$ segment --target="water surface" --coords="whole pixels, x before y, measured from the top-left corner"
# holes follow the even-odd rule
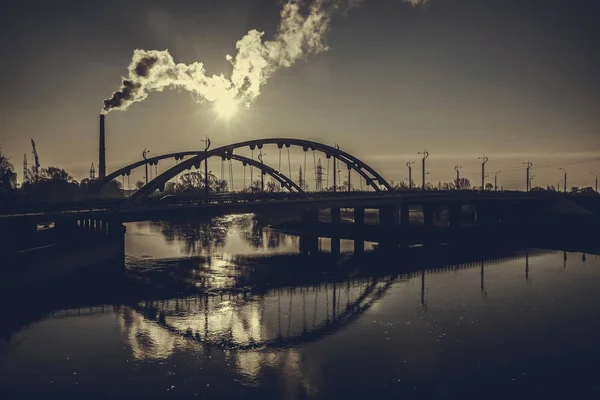
[[[349,253],[334,261],[327,257],[307,258],[298,255],[298,238],[261,226],[249,216],[235,216],[202,223],[140,223],[127,226],[127,275],[146,277],[150,284],[168,282],[156,271],[169,272],[169,278],[187,282],[177,295],[157,288],[123,302],[123,293],[106,293],[106,302],[56,311],[11,335],[0,349],[0,389],[10,397],[77,397],[330,398],[536,398],[559,396],[597,398],[600,393],[600,350],[596,344],[600,333],[600,260],[594,255],[535,249],[492,250],[463,263],[445,264],[422,249],[409,250],[394,258],[374,251],[357,260]],[[19,307],[19,298],[6,307]]]

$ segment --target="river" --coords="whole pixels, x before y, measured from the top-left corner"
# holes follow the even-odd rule
[[[375,243],[367,243],[365,255],[352,257],[353,242],[341,243],[342,255],[335,259],[327,255],[330,243],[320,238],[321,255],[311,257],[298,255],[299,239],[258,223],[251,215],[235,215],[202,222],[149,222],[128,224],[126,238],[126,279],[136,282],[136,292],[123,293],[131,286],[110,287],[81,306],[56,308],[10,332],[0,346],[0,392],[3,398],[165,398],[357,398],[471,398],[486,399],[600,396],[600,347],[596,344],[600,333],[600,261],[595,255],[540,249],[428,249],[416,246],[392,257],[380,253]],[[4,306],[18,311],[20,298]]]

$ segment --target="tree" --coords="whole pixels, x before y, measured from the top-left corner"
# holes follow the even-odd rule
[[[486,183],[485,188],[486,191],[490,191],[494,189],[494,188],[493,184],[489,183]]]
[[[266,191],[269,192],[280,192],[281,190],[281,189],[280,185],[275,182],[271,180],[266,184]]]
[[[342,184],[340,188],[341,191],[345,192],[353,190],[353,186],[354,185],[350,184],[350,189],[348,188],[348,184],[349,185],[347,180],[345,180]]]
[[[404,190],[408,189],[408,185],[406,182],[402,181],[396,183],[392,181],[390,183],[394,189],[395,190]]]
[[[41,179],[47,181],[54,181],[71,182],[73,179],[71,175],[66,171],[62,169],[55,167],[50,167],[41,169]]]
[[[0,205],[4,204],[8,195],[14,188],[15,184],[15,180],[14,167],[7,157],[3,155],[0,149]]]
[[[135,187],[138,191],[139,190],[146,184],[142,181],[140,180],[135,183]]]
[[[442,190],[454,190],[455,188],[455,182],[451,181],[450,181],[442,184]]]
[[[464,178],[460,178],[457,183],[457,188],[460,189],[469,189],[471,188],[471,184],[469,180],[468,179],[463,177]]]
[[[218,193],[222,193],[227,191],[228,185],[226,180],[219,180],[221,179],[214,181],[214,192]],[[209,185],[209,191],[211,188],[210,183]]]
[[[251,193],[260,193],[261,191],[261,184],[260,180],[255,180],[254,183],[253,181],[248,189],[248,191]]]

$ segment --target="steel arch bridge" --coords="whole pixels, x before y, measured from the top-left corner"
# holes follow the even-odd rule
[[[249,165],[259,169],[262,168],[265,174],[272,176],[283,187],[292,192],[303,192],[303,190],[294,182],[285,175],[266,164],[261,164],[260,162],[244,156],[235,154],[230,154],[222,159],[235,160],[241,162],[244,166]],[[201,152],[189,152],[174,153],[157,156],[146,160],[140,161],[120,169],[108,175],[100,182],[101,186],[120,176],[129,175],[131,170],[146,165],[157,165],[160,160],[172,158],[179,160],[188,155],[197,155]],[[162,190],[164,187],[158,188]]]
[[[212,157],[220,157],[224,160],[234,159],[261,169],[263,174],[269,174],[289,190],[302,192],[301,188],[290,178],[273,168],[250,158],[234,154],[235,150],[247,147],[253,150],[257,148],[262,149],[264,145],[276,145],[280,150],[284,147],[288,149],[292,146],[301,147],[305,152],[309,150],[323,152],[327,158],[333,157],[347,165],[348,171],[353,170],[361,176],[369,186],[378,192],[382,190],[393,191],[392,186],[378,173],[371,167],[356,157],[335,147],[308,140],[289,138],[266,138],[264,139],[256,139],[227,145],[206,151],[186,151],[161,155],[142,160],[124,167],[108,175],[100,182],[101,186],[122,175],[129,175],[132,170],[146,164],[155,165],[161,160],[172,158],[180,160],[187,156],[192,156],[160,174],[147,184],[132,195],[130,199],[130,206],[138,205],[147,199],[156,190],[163,190],[166,183],[182,172],[193,167],[200,168],[201,162]]]

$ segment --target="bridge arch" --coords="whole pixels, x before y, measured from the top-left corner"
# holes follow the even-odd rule
[[[292,138],[265,138],[246,141],[223,146],[207,151],[192,151],[170,154],[147,159],[123,168],[107,176],[106,179],[111,179],[146,163],[153,163],[164,158],[178,157],[182,158],[187,155],[195,155],[165,171],[131,196],[129,206],[138,205],[150,196],[155,190],[161,190],[168,181],[182,172],[193,167],[199,168],[202,161],[207,158],[218,156],[225,158],[233,158],[235,149],[247,147],[253,150],[257,148],[262,149],[263,145],[274,144],[280,149],[284,147],[296,146],[301,147],[304,151],[317,150],[323,152],[327,158],[334,157],[338,160],[344,162],[348,168],[357,172],[377,192],[382,191],[380,185],[392,193],[393,187],[379,174],[371,167],[356,157],[335,147],[312,141]],[[259,168],[264,168],[265,172],[267,166],[259,163]],[[285,176],[278,171],[274,170],[281,177]]]

